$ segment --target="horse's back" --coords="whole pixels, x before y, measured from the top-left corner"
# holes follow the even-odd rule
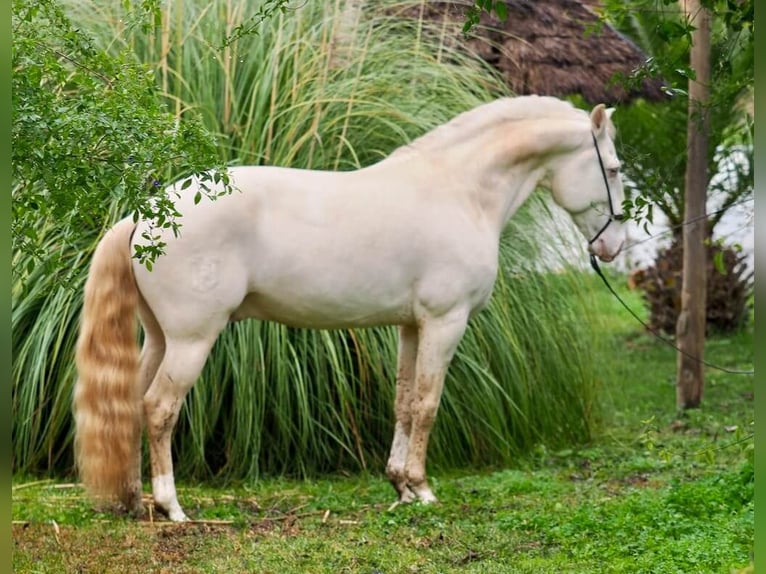
[[[252,317],[308,327],[334,327],[413,323],[415,293],[429,266],[445,266],[458,250],[454,245],[459,231],[448,207],[442,204],[438,218],[434,216],[435,202],[424,201],[424,191],[399,173],[370,170],[355,172],[326,172],[267,167],[232,168],[230,177],[236,191],[212,201],[194,203],[195,185],[182,191],[176,204],[181,216],[181,236],[176,239],[166,233],[166,254],[159,258],[151,272],[137,268],[136,273],[143,296],[174,324],[180,323],[178,301],[184,301],[189,309],[197,308],[232,319]],[[147,223],[140,223],[139,232],[145,230]]]

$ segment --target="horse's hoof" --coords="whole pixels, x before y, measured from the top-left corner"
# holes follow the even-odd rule
[[[411,491],[421,504],[437,504],[439,501],[428,486],[414,487],[416,486],[410,486]]]
[[[146,510],[143,503],[143,498],[141,488],[137,487],[126,493],[121,499],[122,506],[127,514],[135,518],[140,518],[145,514]]]
[[[404,487],[399,494],[399,498],[391,504],[388,510],[391,511],[401,504],[407,504],[411,503],[416,500],[417,500],[417,496],[408,487]]]
[[[416,500],[417,498],[416,494],[407,486],[400,494],[399,498],[399,502],[403,504],[407,504],[412,502]]]
[[[179,509],[178,510],[169,512],[167,516],[173,522],[188,522],[189,518],[185,514],[184,512]]]
[[[176,505],[168,509],[154,502],[153,507],[161,514],[167,517],[170,521],[175,522],[185,522],[189,521],[189,519],[178,505]]]

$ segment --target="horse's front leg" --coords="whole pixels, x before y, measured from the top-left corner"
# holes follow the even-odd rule
[[[412,420],[409,444],[405,466],[405,473],[408,487],[422,502],[429,503],[437,501],[426,480],[426,458],[429,435],[438,410],[446,373],[456,349],[465,331],[468,313],[456,310],[443,316],[424,320],[420,324],[416,365],[416,373],[411,412]]]
[[[399,326],[398,360],[397,369],[395,409],[395,429],[390,454],[386,468],[387,476],[397,492],[399,502],[409,502],[415,499],[415,494],[408,488],[405,468],[412,424],[412,402],[418,344],[418,329],[413,325]]]

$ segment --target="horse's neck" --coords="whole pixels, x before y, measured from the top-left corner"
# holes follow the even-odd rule
[[[490,225],[499,238],[511,218],[532,194],[546,173],[544,169],[540,167],[530,169],[526,166],[519,166],[514,169],[499,176],[488,176],[484,173],[482,179],[478,180],[472,191],[472,200],[482,214],[484,221]]]
[[[541,168],[534,169],[516,169],[513,174],[507,174],[503,177],[496,178],[492,181],[485,180],[483,184],[476,188],[477,199],[486,220],[492,223],[499,237],[509,220],[531,195],[545,174],[545,170]]]
[[[589,131],[580,122],[558,119],[554,121],[540,120],[517,121],[510,125],[500,125],[489,128],[475,137],[442,150],[439,156],[441,165],[453,166],[460,171],[460,178],[473,193],[486,219],[494,223],[499,234],[513,215],[530,196],[540,181],[561,156],[581,146]]]

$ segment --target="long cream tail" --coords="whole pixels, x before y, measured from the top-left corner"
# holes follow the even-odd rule
[[[129,218],[117,223],[100,241],[95,251],[85,287],[81,324],[76,355],[78,378],[74,389],[75,435],[75,456],[81,479],[88,491],[95,496],[130,500],[132,483],[139,474],[140,454],[142,423],[142,409],[138,381],[139,356],[136,313],[139,296],[132,269],[130,251],[130,237],[135,225]]]

